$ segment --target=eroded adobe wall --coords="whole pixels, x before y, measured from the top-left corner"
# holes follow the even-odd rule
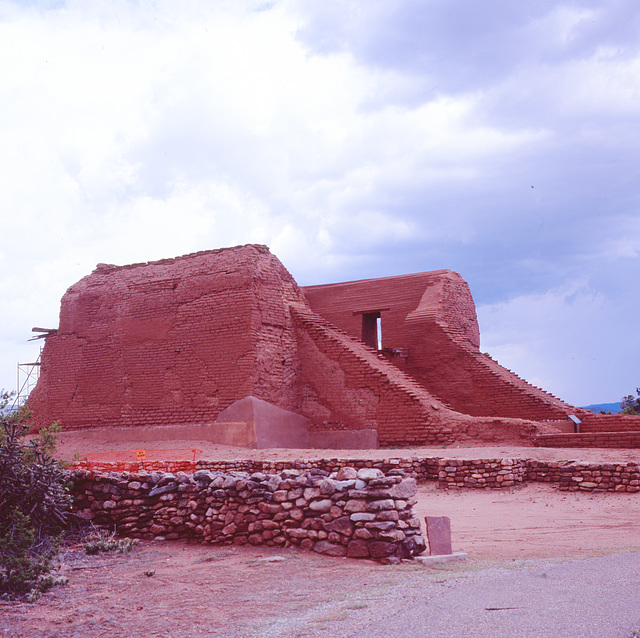
[[[244,246],[123,267],[99,265],[94,272],[70,288],[62,299],[59,330],[47,338],[42,358],[41,378],[29,401],[38,427],[59,419],[66,428],[155,425],[211,422],[220,411],[248,394],[295,411],[300,401],[294,383],[299,367],[287,299],[301,296],[294,281],[277,259],[263,246]]]
[[[390,350],[401,349],[409,347],[405,323],[407,316],[417,308],[426,291],[439,283],[443,277],[455,277],[466,291],[466,295],[459,295],[454,313],[452,307],[447,309],[446,320],[466,335],[470,343],[477,348],[479,344],[479,332],[473,302],[465,282],[457,274],[447,270],[435,271],[398,276],[323,285],[303,287],[302,290],[312,309],[333,324],[350,335],[360,339],[362,331],[362,314],[369,312],[380,311],[382,327],[382,348]],[[402,358],[395,363],[402,364]]]
[[[455,411],[473,416],[514,418],[539,421],[564,418],[576,409],[530,384],[479,351],[480,336],[473,299],[466,283],[459,274],[446,270],[427,273],[302,288],[314,310],[352,336],[361,338],[361,311],[381,309],[383,347],[389,360],[409,374],[434,396]],[[401,356],[389,351],[405,349]]]
[[[410,352],[417,356],[408,359],[409,372],[455,410],[474,416],[492,416],[518,418],[538,421],[564,418],[576,409],[544,391],[531,385],[486,355],[479,352],[479,348],[469,339],[463,323],[455,319],[460,313],[469,314],[472,309],[475,318],[475,311],[469,288],[456,273],[446,273],[433,285],[426,290],[418,306],[407,318],[406,332],[409,336]]]
[[[312,421],[326,428],[356,429],[373,427],[377,429],[380,446],[399,445],[424,445],[449,443],[453,441],[451,423],[459,417],[448,410],[409,377],[352,338],[338,330],[314,313],[302,308],[294,308],[293,312],[296,323],[302,366],[302,386],[306,399],[304,407],[306,413],[312,415]]]

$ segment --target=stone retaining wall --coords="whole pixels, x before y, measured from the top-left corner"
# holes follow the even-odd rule
[[[383,562],[396,562],[425,551],[425,542],[420,533],[420,522],[413,511],[417,489],[416,480],[397,469],[386,477],[380,469],[344,467],[333,473],[317,468],[307,470],[283,469],[276,473],[237,471],[223,472],[201,468],[192,474],[160,472],[144,473],[103,473],[82,469],[72,470],[74,509],[79,516],[131,537],[150,539],[192,539],[211,544],[293,545],[327,555],[377,559]]]

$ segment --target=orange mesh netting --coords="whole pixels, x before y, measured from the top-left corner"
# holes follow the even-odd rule
[[[72,467],[82,467],[90,470],[107,471],[128,471],[132,472],[158,470],[173,472],[178,471],[194,471],[196,467],[196,460],[203,450],[193,448],[185,449],[144,449],[89,453],[83,454],[72,463]]]

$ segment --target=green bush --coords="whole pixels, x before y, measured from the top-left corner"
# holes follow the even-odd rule
[[[25,438],[29,428],[24,424],[25,412],[18,418],[3,411],[2,400],[6,400],[7,393],[1,392],[0,397],[0,593],[7,597],[32,593],[44,587],[49,580],[43,577],[50,571],[61,540],[60,534],[66,526],[66,515],[71,503],[64,475],[58,463],[51,455],[55,448],[55,437],[60,427],[55,425],[41,431],[40,435],[27,442]]]
[[[9,596],[26,594],[35,589],[43,590],[47,587],[48,579],[40,578],[51,572],[52,560],[58,553],[59,537],[36,537],[36,532],[31,523],[29,516],[24,515],[19,509],[15,509],[10,516],[9,520],[2,524],[3,531],[0,535],[0,559],[2,566],[0,573],[0,591]]]

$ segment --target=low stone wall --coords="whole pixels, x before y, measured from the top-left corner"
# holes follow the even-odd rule
[[[361,459],[329,457],[320,459],[280,460],[200,460],[196,463],[198,468],[215,470],[223,472],[234,471],[276,473],[285,469],[310,470],[321,470],[331,473],[336,472],[345,467],[352,467],[357,469],[370,468],[375,468],[386,474],[399,470],[419,481],[434,480],[438,477],[439,458],[411,458]]]
[[[638,463],[614,463],[604,464],[570,461],[546,462],[522,458],[464,459],[430,457],[403,457],[375,460],[369,459],[329,458],[305,460],[197,460],[194,467],[221,473],[235,472],[277,474],[287,470],[296,470],[300,472],[323,472],[330,474],[347,467],[358,469],[378,469],[384,474],[404,474],[420,482],[437,481],[439,488],[460,488],[491,489],[509,488],[529,482],[542,482],[553,483],[565,490],[633,492],[638,492]],[[102,471],[126,469],[133,472],[144,470],[148,472],[152,470],[175,471],[171,465],[156,461],[151,465],[147,463],[123,465],[102,463],[100,467]]]
[[[548,462],[528,460],[528,479],[532,481],[552,483],[558,484],[559,490],[576,491],[587,491],[640,492],[640,466],[636,463],[608,463],[598,464],[582,462]]]
[[[278,473],[234,471],[224,473],[201,468],[192,474],[158,472],[146,473],[102,473],[78,468],[71,472],[75,511],[81,517],[130,537],[150,539],[192,539],[211,544],[293,545],[327,555],[377,559],[383,562],[396,562],[425,551],[425,542],[420,533],[420,522],[413,511],[417,489],[416,480],[397,470],[386,477],[380,469],[344,467],[333,473],[315,468],[309,470],[283,469]]]
[[[527,479],[528,473],[527,461],[523,459],[515,459],[506,458],[502,459],[477,460],[455,459],[439,459],[438,483],[440,487],[445,488],[453,487],[478,488],[505,488],[524,483]]]

